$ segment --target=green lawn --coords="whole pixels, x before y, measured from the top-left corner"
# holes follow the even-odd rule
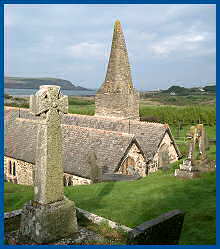
[[[183,230],[181,235],[180,244],[215,244],[216,196],[215,172],[207,173],[203,174],[202,177],[193,180],[187,179],[180,179],[170,175],[171,171],[166,173],[157,172],[140,180],[129,182],[111,182],[89,185],[85,185],[69,187],[65,187],[65,195],[70,199],[75,201],[76,206],[96,214],[128,226],[133,227],[158,216],[165,212],[175,209],[180,209],[186,212]],[[21,208],[26,201],[32,198],[33,194],[33,187],[20,186],[9,183],[5,183],[5,211]]]

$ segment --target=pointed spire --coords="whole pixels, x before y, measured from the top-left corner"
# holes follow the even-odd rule
[[[124,37],[120,21],[116,20],[114,27],[114,31],[113,35],[111,51],[109,61],[106,77],[104,82],[98,92],[101,93],[105,93],[109,92],[114,93],[130,93],[133,88],[131,73],[126,46]]]
[[[127,119],[139,120],[139,94],[133,87],[131,73],[125,41],[123,34],[121,25],[119,19],[115,23],[111,50],[106,77],[104,82],[96,94],[95,101],[95,116],[112,118]]]

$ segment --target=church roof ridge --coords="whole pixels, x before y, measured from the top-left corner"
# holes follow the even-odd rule
[[[104,134],[108,134],[117,135],[129,137],[134,138],[135,135],[133,134],[131,134],[124,132],[115,131],[100,129],[88,127],[77,126],[77,125],[62,124],[62,126],[74,129],[82,130],[83,132],[83,130],[94,131],[97,133]]]

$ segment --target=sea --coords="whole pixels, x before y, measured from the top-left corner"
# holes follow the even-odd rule
[[[4,93],[6,93],[12,96],[21,97],[29,97],[29,96],[34,94],[40,89],[18,89],[4,88]],[[63,90],[62,89],[62,93],[65,95],[70,96],[94,96],[96,94],[96,90]]]

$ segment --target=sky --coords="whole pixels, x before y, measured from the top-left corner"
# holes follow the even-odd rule
[[[98,89],[104,81],[106,74],[112,39],[114,22],[119,19],[121,23],[126,42],[134,87],[140,90],[147,90],[166,89],[174,84],[186,87],[203,86],[216,81],[216,5],[200,4],[191,5],[187,4],[179,5],[139,4],[117,4],[113,5],[83,4],[79,5],[69,4],[32,5],[8,4],[5,8],[5,17],[4,21],[5,29],[5,76],[30,77],[53,77],[68,80],[77,85],[92,89]]]

